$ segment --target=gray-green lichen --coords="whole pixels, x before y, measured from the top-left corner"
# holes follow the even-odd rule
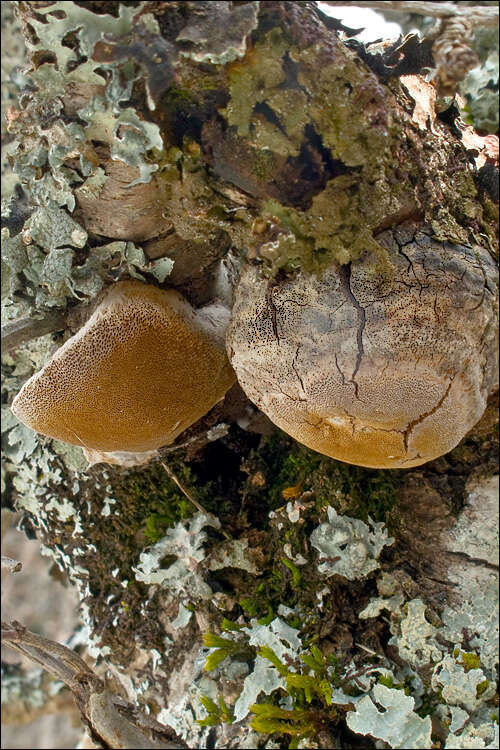
[[[132,19],[141,9],[142,3],[139,7],[120,4],[118,17],[105,14],[98,15],[86,8],[73,3],[56,2],[45,8],[38,8],[38,13],[50,20],[50,24],[34,18],[30,21],[36,33],[37,41],[27,39],[28,47],[32,53],[44,50],[50,50],[57,58],[58,68],[61,73],[71,72],[68,64],[77,62],[77,56],[74,50],[62,42],[70,32],[76,32],[82,54],[91,58],[95,44],[107,34],[119,37],[130,31]]]
[[[321,575],[328,577],[336,574],[352,580],[366,576],[379,567],[378,557],[384,546],[393,544],[394,539],[388,535],[383,523],[375,523],[370,519],[370,527],[361,520],[338,515],[334,508],[328,507],[328,521],[322,524],[311,533],[311,544],[320,552],[318,569]]]
[[[465,97],[466,101],[463,111],[466,121],[473,125],[479,130],[494,132],[498,129],[498,87],[499,63],[498,50],[490,53],[484,64],[471,70],[460,86],[461,90]]]
[[[490,750],[495,750],[499,745],[499,728],[498,724],[484,723],[477,727],[473,725],[468,726],[458,735],[451,732],[448,737],[444,746],[444,750],[460,750],[463,748],[472,748]]]
[[[436,642],[437,628],[426,619],[426,608],[423,601],[417,599],[408,602],[404,607],[402,616],[399,623],[399,634],[393,636],[390,642],[396,645],[403,658],[413,667],[417,667],[437,661],[442,657],[442,649]]]
[[[2,234],[2,265],[7,273],[2,296],[7,316],[11,319],[27,313],[36,316],[50,308],[66,309],[69,301],[92,301],[106,283],[116,278],[116,270],[121,266],[123,273],[144,279],[138,270],[146,270],[162,283],[172,269],[172,261],[163,257],[150,264],[141,249],[128,242],[88,245],[88,232],[73,216],[79,196],[98,197],[108,179],[95,154],[94,143],[98,141],[109,148],[109,157],[137,170],[138,174],[129,186],[149,182],[158,165],[148,157],[152,151],[160,152],[164,145],[158,126],[139,117],[135,109],[121,105],[129,100],[138,75],[134,65],[117,62],[99,62],[91,58],[95,46],[106,34],[119,35],[130,33],[133,20],[142,7],[121,6],[118,17],[106,14],[98,15],[73,3],[56,3],[39,11],[41,15],[48,14],[46,24],[37,16],[30,20],[33,33],[27,41],[33,64],[24,83],[30,84],[20,99],[21,109],[11,114],[9,129],[15,139],[9,146],[14,171],[36,207],[21,233],[11,237],[5,228]],[[73,107],[73,98],[79,120],[70,122],[60,116],[64,109]],[[67,36],[75,33],[76,46],[66,44]],[[44,127],[40,128],[38,118],[44,116]]]
[[[83,263],[79,262],[73,247],[60,247],[66,243],[78,248],[85,244],[87,237],[86,231],[63,210],[52,204],[37,211],[26,224],[23,234],[10,237],[8,228],[2,229],[2,259],[7,272],[5,295],[2,300],[5,315],[9,320],[34,311],[39,313],[52,308],[66,309],[69,300],[90,301],[102,290],[106,282],[116,277],[117,272],[144,281],[144,272],[152,275],[162,283],[172,270],[174,262],[168,258],[161,258],[150,262],[142,249],[131,242],[119,241],[108,243],[91,249]],[[16,294],[22,290],[28,296],[20,297]]]
[[[308,702],[313,701],[314,688],[328,698],[326,705],[343,707],[347,725],[353,732],[371,736],[395,748],[413,747],[431,748],[435,741],[434,733],[439,725],[445,747],[492,747],[498,731],[497,720],[493,718],[496,690],[492,665],[498,662],[489,654],[484,662],[477,650],[470,650],[471,634],[481,630],[479,619],[472,625],[464,611],[460,622],[470,624],[459,632],[458,619],[453,635],[450,629],[450,607],[445,608],[441,620],[419,599],[409,599],[396,576],[382,571],[377,580],[378,596],[358,615],[365,620],[376,617],[385,609],[391,612],[391,644],[398,652],[397,661],[373,652],[376,664],[359,669],[359,664],[367,664],[362,651],[343,669],[325,666],[324,681],[304,667],[319,669],[324,657],[318,649],[309,653],[306,633],[314,620],[300,609],[279,605],[281,617],[267,622],[239,618],[236,623],[223,623],[223,637],[207,636],[206,669],[213,675],[212,683],[194,681],[207,698],[194,712],[206,725],[250,719],[252,727],[302,737],[301,746],[312,746],[307,738],[314,730],[306,710],[298,709],[292,686],[312,690]],[[272,512],[272,520],[284,531],[286,518],[294,525],[303,520],[308,503],[289,502],[282,512]],[[216,684],[223,684],[234,667],[239,688],[223,691],[225,711],[218,714]],[[243,656],[247,648],[256,649],[249,673],[241,669],[249,660]],[[494,632],[482,632],[492,650],[499,652]],[[481,497],[481,485],[472,485],[468,497]],[[486,607],[495,609],[495,592],[491,590]],[[342,517],[329,513],[339,523]],[[318,526],[310,536],[314,538]],[[453,616],[460,618],[459,610]]]
[[[459,706],[472,714],[483,703],[492,699],[496,692],[495,682],[490,682],[481,668],[467,668],[469,652],[464,652],[458,648],[452,654],[448,654],[435,666],[432,677],[431,686],[436,692],[440,691],[443,698],[448,706]]]
[[[293,660],[299,656],[301,649],[301,643],[299,637],[299,631],[289,626],[279,618],[275,618],[269,625],[259,625],[256,620],[252,620],[249,627],[242,628],[242,632],[246,634],[250,645],[259,648],[266,647],[271,648],[280,661]],[[267,695],[278,689],[286,687],[286,680],[268,660],[257,654],[253,671],[244,680],[243,689],[234,706],[235,719],[238,721],[242,719],[249,713],[251,705],[255,703],[262,692]]]
[[[405,695],[403,691],[390,689],[381,684],[376,684],[367,696],[358,701],[354,712],[350,712],[347,717],[347,724],[351,730],[359,734],[368,735],[384,741],[392,748],[428,748],[432,747],[431,738],[431,722],[430,717],[422,718],[414,711],[415,703],[413,698]]]
[[[128,184],[127,187],[150,182],[152,173],[158,169],[158,164],[146,159],[147,152],[156,149],[161,152],[163,148],[163,141],[158,126],[154,123],[141,120],[134,109],[129,107],[116,112],[116,102],[122,98],[128,99],[131,93],[123,91],[113,100],[109,101],[100,96],[94,97],[87,106],[78,111],[79,117],[87,122],[87,126],[84,130],[86,139],[104,142],[110,146],[110,159],[119,160],[128,165],[139,169],[139,176]],[[108,85],[106,92],[111,89]]]
[[[465,99],[465,103],[462,109],[465,119],[477,129],[493,133],[498,132],[498,103],[499,67],[498,36],[495,29],[479,28],[475,34],[473,46],[479,57],[481,63],[476,68],[472,69],[460,84],[460,92]]]
[[[211,589],[198,574],[196,570],[205,557],[203,546],[207,539],[206,532],[202,532],[203,527],[210,526],[216,529],[220,528],[220,521],[214,516],[208,516],[200,512],[193,517],[188,528],[181,523],[168,530],[166,535],[149,550],[142,553],[135,572],[136,580],[149,584],[159,584],[164,587],[172,589],[179,595],[184,595],[188,600],[208,599],[212,594]],[[178,558],[167,568],[162,568],[159,561],[167,555]]]

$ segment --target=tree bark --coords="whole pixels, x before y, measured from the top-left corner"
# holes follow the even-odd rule
[[[95,302],[110,283],[131,276],[182,292],[195,307],[232,294],[235,274],[246,264],[255,264],[271,284],[299,272],[318,275],[333,264],[342,267],[372,254],[375,274],[383,272],[388,233],[427,231],[439,245],[478,246],[495,257],[497,204],[478,172],[491,159],[487,142],[456,117],[456,107],[436,114],[434,87],[420,75],[416,46],[401,47],[399,65],[406,64],[406,75],[388,74],[390,60],[361,56],[312,3],[274,2],[16,3],[32,62],[19,106],[9,111],[9,131],[18,143],[12,162],[34,210],[21,231],[6,232],[10,317],[56,320]],[[5,432],[6,497],[26,512],[24,527],[35,532],[80,595],[90,654],[100,659],[99,675],[109,668],[115,689],[131,702],[146,705],[193,746],[236,747],[248,734],[248,720],[211,729],[194,723],[204,715],[197,695],[214,689],[214,681],[201,672],[202,633],[221,632],[223,617],[247,625],[251,618],[286,616],[308,644],[316,644],[343,665],[366,666],[366,648],[400,668],[405,659],[388,643],[405,617],[403,610],[366,619],[357,616],[373,596],[425,600],[437,622],[447,603],[459,611],[466,587],[455,594],[457,553],[450,540],[464,510],[473,515],[470,497],[480,479],[496,473],[493,405],[481,423],[449,454],[415,469],[397,472],[363,469],[326,458],[293,442],[253,406],[237,384],[207,416],[178,438],[179,454],[168,452],[171,476],[157,463],[134,470],[83,464],[80,450],[36,437],[9,416]],[[353,519],[384,521],[395,541],[380,556],[376,572],[355,581],[320,575],[309,535],[324,522],[326,505]],[[26,363],[20,348],[4,356],[6,403],[46,358],[51,330],[34,329]],[[317,746],[372,747],[372,741],[354,734],[345,722],[345,707],[328,716]],[[179,565],[176,575],[158,583],[145,572],[152,562],[150,546],[168,538]],[[246,668],[215,674],[227,704],[239,695]],[[411,665],[430,694],[434,663]],[[448,730],[435,700],[429,710],[440,733]],[[158,276],[158,260],[173,259],[171,275]],[[185,491],[207,512],[193,516]],[[462,566],[485,568],[476,555]],[[467,604],[474,624],[474,596]],[[472,523],[494,523],[490,515]],[[221,422],[230,428],[210,433]],[[392,575],[392,591],[382,584]]]

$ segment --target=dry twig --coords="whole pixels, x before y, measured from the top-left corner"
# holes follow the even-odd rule
[[[181,483],[173,471],[169,468],[165,462],[161,462],[161,464],[167,473],[169,477],[177,486],[186,497],[198,510],[208,516],[208,513],[203,507],[189,492]]]
[[[5,351],[9,351],[19,346],[44,335],[48,333],[52,333],[65,329],[65,317],[62,313],[54,311],[48,314],[43,318],[21,318],[5,323],[1,329],[1,339],[2,347]]]
[[[192,495],[181,483],[177,477],[172,471],[164,462],[160,462],[170,478],[177,486],[186,497],[198,510],[206,515],[210,515],[196,499]],[[221,528],[221,532],[227,539],[231,539],[230,535]]]
[[[84,721],[89,728],[93,739],[97,740],[106,748],[113,748],[146,750],[186,748],[186,745],[179,738],[171,739],[173,732],[147,717],[137,718],[141,715],[134,707],[115,699],[106,688],[103,681],[99,678],[80,656],[66,647],[29,631],[16,621],[9,623],[2,623],[2,642],[23,654],[40,665],[55,677],[64,682],[74,695]],[[160,740],[150,734],[149,729],[153,729],[159,735],[164,737]],[[137,724],[145,728],[146,732],[142,731]]]

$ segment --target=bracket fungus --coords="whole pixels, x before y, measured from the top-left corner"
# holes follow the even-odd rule
[[[498,284],[495,264],[486,250],[436,241],[426,231],[402,227],[378,236],[377,240],[387,251],[384,261],[369,252],[345,265],[332,265],[320,276],[302,273],[266,280],[256,265],[246,265],[237,287],[227,341],[228,353],[238,379],[249,398],[278,426],[313,450],[345,462],[373,468],[406,468],[422,464],[451,450],[481,418],[489,395],[498,388],[497,327]]]
[[[156,449],[173,441],[179,434],[204,415],[223,397],[235,379],[224,349],[224,337],[229,315],[227,308],[218,303],[196,310],[177,292],[134,281],[121,281],[111,286],[84,326],[57,350],[45,367],[26,382],[12,403],[12,411],[20,421],[40,433],[84,448],[87,456],[94,463],[100,460],[125,465],[141,462],[153,455]]]

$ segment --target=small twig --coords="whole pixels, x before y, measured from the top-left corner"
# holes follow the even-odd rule
[[[165,462],[160,462],[163,467],[172,481],[176,484],[181,491],[198,510],[204,514],[208,515],[208,513],[203,507],[189,492],[180,482],[176,475],[172,471]]]
[[[201,434],[197,435],[190,438],[184,442],[179,444],[175,444],[171,446],[166,448],[162,448],[162,453],[166,455],[175,452],[188,446],[196,442],[199,442],[205,439],[205,431]]]
[[[181,483],[177,477],[167,465],[165,462],[160,462],[170,478],[187,498],[198,510],[206,515],[211,515],[203,507],[191,494]],[[222,533],[227,539],[231,539],[230,535],[221,528]]]
[[[462,7],[459,3],[440,2],[384,0],[370,0],[366,1],[352,2],[353,6],[373,8],[375,10],[392,11],[415,14],[444,19],[454,17],[460,17],[468,20],[473,27],[494,27],[499,25],[499,8],[494,6],[468,6]],[[345,0],[333,1],[325,0],[324,4],[331,6],[346,6]]]
[[[212,442],[226,435],[229,429],[228,425],[224,422],[220,422],[211,428],[191,437],[182,443],[172,445],[172,446],[161,449],[161,454],[166,455],[175,452],[188,446],[196,442],[206,441],[207,442]]]
[[[59,678],[66,682],[68,681],[53,670],[59,670],[66,675],[68,670],[75,674],[92,674],[92,670],[80,656],[65,646],[29,631],[19,623],[15,621],[8,625],[2,623],[1,639],[12,647],[22,652],[38,663],[45,667],[47,658],[52,667],[48,670]]]
[[[12,573],[19,572],[22,568],[22,563],[7,556],[1,555],[1,565],[2,569],[5,569]]]
[[[360,643],[355,643],[355,645],[368,653],[373,656],[375,656],[381,659],[384,659],[385,657]]]
[[[21,318],[5,323],[1,328],[1,341],[2,347],[5,351],[9,351],[30,341],[38,338],[46,334],[62,330],[66,327],[65,316],[60,312],[53,311],[44,316],[46,317],[40,319],[34,318]]]

